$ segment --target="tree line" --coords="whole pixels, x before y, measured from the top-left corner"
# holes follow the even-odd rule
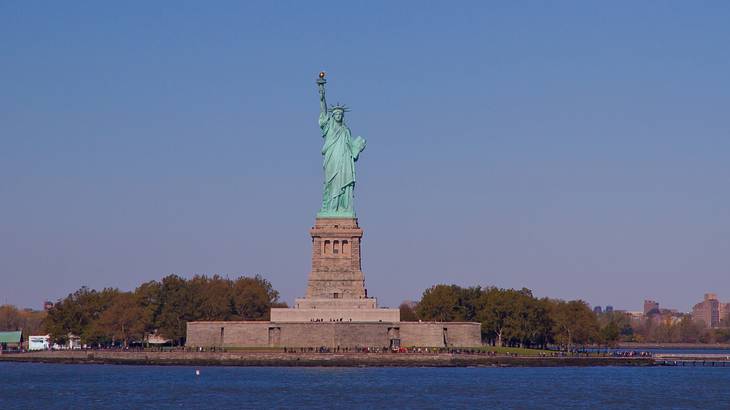
[[[21,310],[11,305],[0,305],[0,331],[11,331],[22,330],[25,335],[34,335],[41,334],[44,330],[44,321],[47,312],[28,309]]]
[[[269,281],[259,276],[230,279],[216,275],[212,276],[198,275],[188,279],[175,275],[169,275],[158,281],[152,281],[144,283],[131,292],[124,292],[114,288],[106,288],[99,291],[83,287],[59,301],[50,309],[44,322],[44,328],[55,343],[65,343],[69,334],[79,336],[82,343],[93,346],[128,345],[134,342],[142,342],[147,335],[156,334],[177,344],[184,344],[187,322],[201,320],[269,320],[270,307],[282,307],[287,305],[279,302],[279,293],[274,289]]]
[[[612,346],[620,342],[730,343],[730,314],[722,321],[725,328],[710,329],[692,319],[691,315],[686,315],[677,321],[658,321],[652,320],[634,321],[624,312],[594,313],[586,302],[579,300],[566,301],[547,298],[536,298],[529,289],[503,289],[495,287],[467,287],[439,284],[426,289],[418,302],[400,304],[401,321],[475,321],[481,323],[483,340],[494,345],[528,347],[544,347],[548,345],[557,345],[568,349],[583,345],[601,345]]]
[[[631,333],[626,335],[625,341],[653,343],[730,343],[730,312],[722,319],[720,328],[708,328],[703,322],[697,322],[692,319],[691,315],[687,314],[678,319],[670,317],[666,318],[650,318],[631,326]]]
[[[571,349],[577,345],[598,344],[613,344],[620,338],[617,323],[609,322],[602,326],[586,302],[579,300],[567,301],[545,298],[536,298],[529,289],[503,289],[495,287],[465,287],[441,284],[425,290],[420,301],[413,305],[401,304],[401,321],[475,321],[481,323],[483,340],[488,343],[501,346],[536,347],[545,347],[549,345],[558,345]]]
[[[548,345],[559,345],[567,348],[589,344],[615,344],[619,337],[619,330],[617,324],[611,321],[602,325],[586,302],[579,300],[566,301],[544,298],[536,298],[529,289],[502,289],[494,287],[483,288],[479,286],[463,287],[456,285],[435,285],[423,292],[421,299],[416,305],[401,304],[401,321],[429,320],[446,322],[455,321],[480,322],[482,326],[482,336],[485,342],[499,346],[544,347]]]
[[[271,283],[260,276],[229,278],[199,275],[188,279],[170,274],[159,281],[145,282],[130,293],[107,287],[99,291],[84,287],[56,302],[49,311],[20,310],[10,305],[0,306],[0,330],[23,330],[25,336],[31,335],[50,334],[54,342],[64,344],[70,334],[80,337],[82,343],[93,346],[127,345],[145,340],[146,335],[156,334],[177,344],[184,344],[187,322],[199,320],[268,320],[271,307],[285,307]],[[621,312],[595,314],[586,303],[580,300],[565,301],[556,299],[534,297],[529,289],[502,289],[494,287],[464,287],[442,284],[425,289],[420,302],[400,305],[401,321],[476,321],[481,323],[483,340],[494,345],[532,347],[558,345],[567,348],[588,344],[613,345],[619,342],[639,342],[730,343],[730,316],[723,319],[724,328],[710,330],[687,315],[678,320],[646,320],[638,322]]]

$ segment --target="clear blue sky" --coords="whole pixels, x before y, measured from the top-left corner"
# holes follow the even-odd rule
[[[83,285],[127,289],[170,273],[263,274],[289,302],[304,294],[311,255],[308,231],[318,210],[322,177],[315,77],[320,69],[329,72],[328,97],[353,107],[347,118],[354,133],[369,140],[358,164],[357,209],[364,230],[363,263],[369,293],[388,306],[419,297],[425,287],[438,283],[531,288],[537,296],[584,299],[592,304],[639,310],[645,297],[686,311],[709,290],[730,302],[730,2],[676,1],[576,2],[171,2],[4,2],[0,9],[0,302],[38,308],[44,299],[56,300]]]

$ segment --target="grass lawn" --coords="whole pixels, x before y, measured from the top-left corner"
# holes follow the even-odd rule
[[[555,352],[549,350],[508,347],[482,346],[476,350],[485,351],[495,352],[498,354],[516,354],[522,356],[538,356],[542,354],[551,355]]]

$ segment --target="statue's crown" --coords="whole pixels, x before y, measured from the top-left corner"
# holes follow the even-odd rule
[[[332,112],[339,110],[343,112],[349,112],[350,110],[350,108],[343,104],[341,104],[338,102],[337,104],[333,105],[330,106],[329,111]]]

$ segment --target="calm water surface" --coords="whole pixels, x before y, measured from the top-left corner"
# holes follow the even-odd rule
[[[201,367],[201,376],[195,376],[195,367],[36,364],[0,362],[0,409],[79,409],[94,408],[117,409],[160,408],[492,408],[617,408],[730,409],[730,368],[619,367],[565,368],[279,368]]]

